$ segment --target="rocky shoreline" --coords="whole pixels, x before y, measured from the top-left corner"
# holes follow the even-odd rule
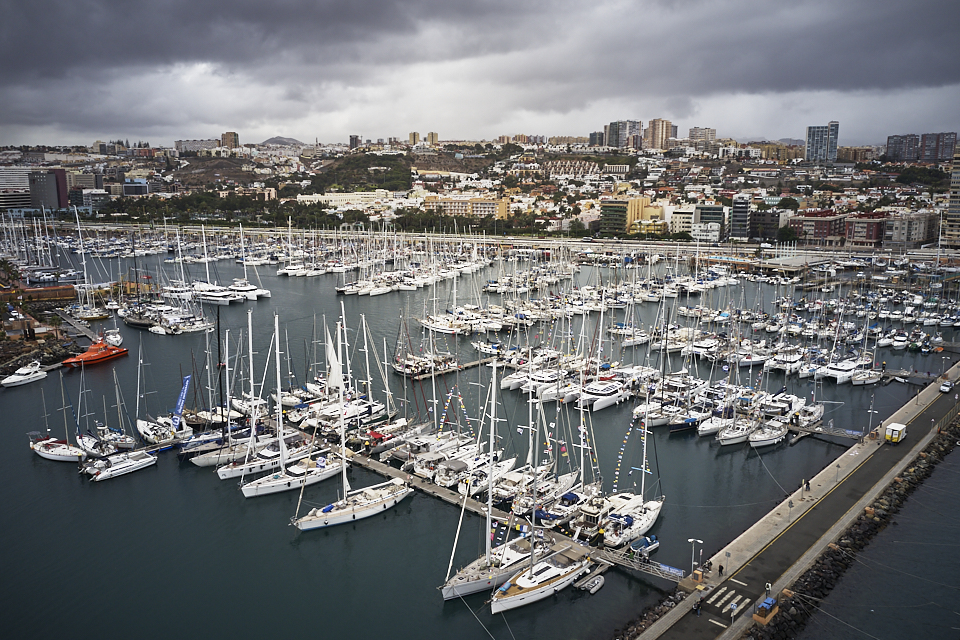
[[[58,340],[0,340],[0,378],[11,374],[17,369],[33,361],[37,360],[44,366],[56,364],[73,355],[83,350],[72,338],[64,337]],[[37,301],[24,304],[24,312],[35,318],[44,315],[48,315],[55,309],[62,307],[62,302],[44,301]]]

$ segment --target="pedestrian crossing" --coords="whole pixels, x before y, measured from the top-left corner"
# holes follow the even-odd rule
[[[741,593],[736,589],[725,585],[720,587],[709,596],[704,602],[704,607],[708,612],[721,617],[730,618],[745,611],[749,611],[749,606],[754,600],[755,595],[746,593]]]

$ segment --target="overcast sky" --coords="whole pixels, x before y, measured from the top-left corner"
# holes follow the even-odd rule
[[[714,127],[719,136],[747,139],[803,138],[806,125],[840,121],[840,145],[883,143],[889,134],[957,131],[960,117],[960,3],[955,0],[636,0],[538,0],[416,0],[400,2],[369,0],[153,0],[0,0],[0,144],[85,144],[120,137],[169,146],[175,139],[217,137],[223,131],[238,131],[242,144],[280,135],[311,142],[347,142],[350,133],[373,139],[436,131],[442,139],[492,139],[502,134],[587,135],[612,120],[667,118],[685,135],[690,126]]]

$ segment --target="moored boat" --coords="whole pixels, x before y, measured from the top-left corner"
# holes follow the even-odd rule
[[[19,368],[12,374],[4,378],[0,383],[4,387],[10,387],[23,385],[46,378],[47,372],[42,370],[39,361],[34,361],[26,365]]]
[[[90,345],[86,351],[63,361],[63,366],[77,368],[83,366],[87,366],[107,361],[119,357],[126,356],[128,352],[127,348],[113,346],[101,340],[99,340]]]

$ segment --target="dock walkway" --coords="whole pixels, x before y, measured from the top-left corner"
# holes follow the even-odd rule
[[[74,330],[94,342],[98,339],[98,336],[91,330],[87,327],[81,324],[74,318],[72,316],[61,310],[56,310],[56,314]]]
[[[652,640],[659,637],[730,640],[740,637],[753,622],[751,615],[753,605],[791,585],[816,559],[915,458],[937,434],[938,428],[954,419],[960,408],[954,394],[941,394],[936,383],[929,385],[879,426],[870,437],[854,445],[809,482],[810,490],[800,487],[755,524],[710,559],[712,566],[726,568],[723,577],[716,571],[707,573],[702,583],[698,584],[688,577],[679,586],[692,592],[684,602],[670,611],[638,637],[642,640]],[[884,445],[881,428],[892,421],[912,425],[907,446]],[[701,617],[691,614],[693,602],[704,597]],[[946,374],[954,381],[960,374],[960,365],[956,365]]]
[[[346,456],[350,463],[368,469],[386,477],[398,478],[407,481],[415,488],[427,494],[458,506],[464,505],[464,497],[457,491],[436,485],[428,480],[393,467],[346,448]],[[469,497],[466,501],[466,510],[485,517],[487,505]],[[510,514],[494,509],[492,513],[492,517],[505,521],[509,518]],[[333,446],[334,450],[340,453],[341,449]]]
[[[497,360],[497,356],[491,356],[487,358],[482,358],[478,360],[463,364],[459,364],[456,368],[447,369],[440,371],[432,372],[411,376],[411,380],[418,381],[429,379],[433,376],[439,377],[451,373],[462,371],[484,365]]]

